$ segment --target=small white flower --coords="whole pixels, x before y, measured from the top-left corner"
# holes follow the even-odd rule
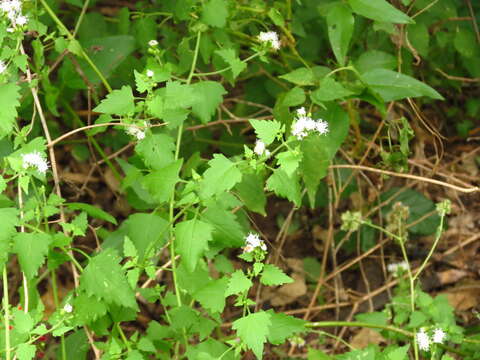
[[[11,27],[8,27],[7,30],[7,32],[12,33],[16,30],[15,29]]]
[[[264,43],[266,43],[270,45],[274,50],[279,50],[281,45],[277,33],[273,31],[268,31],[270,32],[261,32],[258,36],[258,40]]]
[[[33,151],[35,152],[24,154],[22,156],[23,164],[23,168],[36,167],[37,171],[43,174],[48,170],[48,163],[41,155],[38,151]]]
[[[156,46],[158,45],[158,41],[153,39],[149,41],[148,44],[148,45],[154,47],[152,46]]]
[[[422,327],[417,333],[416,336],[417,343],[420,350],[428,351],[430,346],[430,339],[428,335],[424,330]]]
[[[147,70],[146,73],[147,77],[152,78],[154,76],[154,72],[151,70]]]
[[[296,111],[298,116],[306,116],[306,111],[304,107],[300,107],[302,108],[297,109],[297,111]]]
[[[73,308],[71,304],[67,303],[67,305],[66,303],[63,309],[66,313],[71,313],[73,310]]]
[[[260,156],[266,152],[266,146],[264,142],[260,140],[257,140],[255,144],[254,151],[256,154]]]
[[[433,343],[437,343],[442,344],[444,341],[446,337],[446,333],[440,328],[436,328],[434,331],[433,335],[432,340]]]
[[[264,251],[266,251],[267,247],[264,241],[260,239],[259,235],[257,234],[249,233],[246,238],[245,240],[246,244],[244,248],[244,252],[246,253],[251,252],[256,248],[258,247]]]
[[[4,73],[7,68],[7,65],[5,64],[6,63],[0,60],[0,74]]]
[[[397,276],[399,271],[399,270],[406,271],[408,270],[409,266],[407,262],[405,261],[401,261],[403,262],[396,263],[392,263],[387,266],[387,270],[392,273],[393,273],[394,276]]]
[[[297,116],[293,124],[291,129],[292,133],[297,139],[301,140],[309,134],[309,133],[314,131],[321,135],[325,135],[329,132],[328,123],[325,121],[320,119],[318,120],[314,120],[309,116],[306,115],[305,107],[304,109],[303,107],[296,110]]]
[[[139,141],[144,139],[145,137],[145,132],[139,128],[135,126],[129,126],[126,130],[127,133],[135,137]]]
[[[316,123],[316,131],[321,135],[327,134],[329,131],[328,124],[327,122],[322,120],[318,120]]]
[[[27,17],[23,15],[20,15],[16,17],[15,22],[17,25],[22,26],[24,25],[28,22],[28,18]]]

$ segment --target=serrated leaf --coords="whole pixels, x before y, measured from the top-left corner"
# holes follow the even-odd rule
[[[279,99],[281,106],[291,107],[300,105],[304,103],[306,99],[305,93],[303,89],[299,87],[295,87],[286,93],[282,96],[284,97]]]
[[[148,134],[145,138],[135,146],[135,150],[143,159],[146,165],[156,170],[160,169],[168,165],[174,161],[175,142],[171,136],[164,134]]]
[[[225,293],[227,288],[228,280],[226,277],[219,279],[210,281],[207,285],[203,287],[194,294],[193,297],[196,300],[202,305],[202,307],[214,313],[221,313],[225,306]]]
[[[262,178],[256,172],[251,174],[245,174],[241,182],[237,184],[235,188],[240,198],[247,208],[252,211],[256,212],[264,216],[266,215],[265,208],[266,202],[266,198],[264,190],[264,182]]]
[[[301,193],[298,176],[295,172],[292,176],[288,176],[286,172],[280,169],[276,169],[273,173],[268,179],[266,184],[267,190],[274,191],[276,195],[287,199],[293,202],[297,205],[301,205]]]
[[[15,122],[17,115],[17,108],[20,104],[19,102],[20,94],[20,88],[15,82],[11,82],[13,83],[1,84],[0,85],[0,138],[9,135],[12,131],[14,127]]]
[[[240,171],[234,163],[221,154],[214,154],[214,158],[207,163],[211,166],[207,169],[203,175],[204,178],[201,184],[200,192],[200,196],[205,199],[215,195],[221,194],[231,189],[237,183],[241,181],[242,175]]]
[[[88,225],[87,216],[86,212],[82,212],[77,216],[69,223],[62,223],[60,224],[64,230],[64,231],[71,232],[73,236],[85,236],[85,232]]]
[[[260,120],[252,119],[248,120],[255,130],[258,138],[263,141],[266,145],[270,145],[275,139],[279,132],[281,128],[280,122],[273,120]]]
[[[271,325],[269,330],[268,339],[271,344],[278,345],[284,343],[286,339],[296,334],[306,331],[305,325],[306,321],[292,316],[287,315],[283,313],[276,313],[272,310],[266,311],[271,315],[270,322],[271,320]]]
[[[407,345],[400,347],[398,347],[390,351],[386,354],[386,359],[389,360],[405,360],[409,358],[408,353],[408,351],[410,346],[408,343]]]
[[[302,155],[300,152],[296,151],[292,151],[288,150],[290,151],[286,151],[279,153],[275,156],[280,166],[280,169],[284,171],[288,176],[292,176],[298,167],[300,162],[302,159]]]
[[[245,232],[238,220],[236,215],[218,206],[209,206],[206,211],[202,215],[202,219],[211,224],[214,228],[213,236],[216,246],[220,245],[224,247],[237,248],[243,245],[244,242]]]
[[[119,264],[120,260],[113,249],[107,249],[90,259],[89,263],[85,268],[80,278],[80,288],[86,292],[89,296],[93,296],[97,298],[102,299],[107,303],[114,304],[137,310],[137,305],[134,292],[129,285],[124,271]]]
[[[283,79],[292,83],[299,86],[303,86],[314,85],[315,83],[315,76],[311,68],[302,67],[297,69],[296,69],[286,74],[279,76],[279,78]]]
[[[185,263],[187,268],[191,273],[195,270],[198,260],[208,248],[208,243],[212,238],[213,227],[208,223],[195,219],[181,222],[175,226],[175,244],[177,251],[181,256],[182,259]]]
[[[381,22],[387,22],[403,24],[414,23],[412,19],[404,13],[397,9],[385,0],[348,0],[348,2],[352,8],[354,12],[367,18]]]
[[[199,98],[192,85],[184,84],[178,81],[170,81],[166,83],[165,93],[164,104],[165,109],[185,109],[190,107],[199,100]]]
[[[116,225],[117,223],[116,219],[112,216],[98,207],[84,203],[66,203],[65,206],[70,209],[73,210],[80,210],[84,211],[89,215],[94,218],[104,220]]]
[[[350,9],[345,4],[339,4],[332,6],[327,16],[328,35],[331,46],[337,60],[341,66],[345,66],[345,59],[353,32],[354,26],[354,18]]]
[[[151,194],[156,201],[161,204],[168,201],[171,197],[174,191],[176,183],[180,180],[179,175],[180,170],[182,165],[182,159],[175,161],[164,167],[157,170],[152,171],[149,175],[145,176],[143,180],[143,184]]]
[[[269,329],[271,325],[271,320],[270,322],[271,315],[265,312],[256,312],[248,315],[235,321],[232,326],[233,329],[237,331],[237,334],[240,338],[254,353],[258,359],[263,359],[263,347],[269,333]]]
[[[32,280],[36,275],[38,270],[45,260],[45,258],[48,253],[49,246],[51,242],[51,236],[45,233],[17,233],[14,238],[14,252],[16,253],[23,272],[24,272],[27,279]]]
[[[229,279],[227,288],[225,292],[225,297],[236,294],[240,294],[244,292],[249,290],[253,285],[252,281],[248,278],[242,270],[237,270],[232,274],[230,279]]]
[[[24,313],[26,312],[16,309],[15,308],[13,312],[14,318],[14,326],[15,330],[22,334],[26,334],[30,332],[33,328],[35,324],[34,325],[34,321],[32,317],[29,313]]]
[[[228,9],[227,4],[225,0],[209,0],[203,7],[202,16],[202,20],[205,24],[216,27],[222,28],[226,25],[226,21],[228,17]]]
[[[215,113],[217,108],[223,101],[223,96],[227,93],[223,86],[219,82],[209,81],[202,81],[192,85],[193,88],[199,99],[192,107],[192,113],[199,117],[202,123],[208,123],[212,117]]]
[[[10,250],[10,240],[16,233],[15,227],[19,222],[18,216],[19,212],[17,208],[0,208],[0,217],[3,221],[0,221],[0,265],[3,269],[3,266],[8,258]]]
[[[231,68],[234,80],[247,66],[246,63],[240,60],[236,53],[234,49],[228,48],[230,49],[223,49],[215,51],[215,53],[219,55]]]
[[[361,75],[364,82],[381,96],[385,102],[403,99],[405,98],[412,97],[426,96],[434,99],[443,100],[443,97],[435,90],[426,84],[406,75],[393,71],[385,69],[373,69]]]
[[[31,344],[23,343],[19,345],[18,346],[15,354],[18,360],[29,360],[34,359],[36,352],[36,346]]]
[[[88,324],[98,319],[107,313],[107,307],[105,303],[94,296],[89,296],[83,292],[74,298],[73,302],[73,306],[75,310],[75,321],[82,325],[84,324]]]
[[[353,94],[353,92],[347,89],[340,83],[330,77],[328,77],[323,79],[320,83],[320,87],[318,89],[311,93],[311,98],[313,102],[317,104],[321,104],[324,102],[331,101],[349,96]]]
[[[287,275],[280,269],[274,265],[270,264],[265,264],[262,272],[260,278],[261,283],[268,286],[276,286],[281,285],[287,283],[292,283],[293,279]]]
[[[135,109],[134,99],[131,87],[125,85],[119,90],[114,90],[103,99],[98,106],[92,110],[96,112],[122,116],[134,113]]]

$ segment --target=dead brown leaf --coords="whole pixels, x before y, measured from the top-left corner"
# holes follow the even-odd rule
[[[366,347],[370,344],[375,344],[377,345],[383,342],[386,342],[385,338],[376,331],[372,329],[368,328],[363,328],[351,339],[350,343],[354,348],[358,349],[362,349]]]

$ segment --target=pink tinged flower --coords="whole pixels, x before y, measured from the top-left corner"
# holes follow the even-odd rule
[[[446,337],[446,335],[444,331],[440,328],[436,328],[438,329],[435,329],[433,334],[432,341],[434,343],[442,344],[444,341]]]
[[[428,351],[430,346],[430,339],[428,335],[422,327],[417,333],[416,336],[417,343],[420,350]]]

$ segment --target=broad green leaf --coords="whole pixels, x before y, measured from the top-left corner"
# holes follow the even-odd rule
[[[408,352],[410,345],[408,344],[406,345],[401,347],[397,347],[386,353],[386,360],[405,360],[409,359]]]
[[[262,284],[269,286],[276,286],[284,284],[293,282],[293,279],[287,275],[280,269],[274,265],[269,264],[265,264],[265,265],[261,274],[260,280]]]
[[[271,316],[271,325],[269,330],[268,339],[271,344],[278,345],[282,344],[287,339],[293,335],[306,331],[305,325],[305,321],[301,319],[281,313],[275,313],[272,309],[267,311]]]
[[[85,268],[80,278],[80,289],[85,291],[89,296],[93,296],[97,298],[102,299],[107,303],[113,304],[137,310],[137,304],[135,298],[135,293],[129,285],[124,271],[119,263],[120,259],[113,249],[106,249],[99,254],[91,258],[88,264]]]
[[[411,18],[393,6],[385,0],[347,0],[354,12],[367,18],[381,22],[387,22],[405,24],[414,22]]]
[[[336,58],[341,67],[345,65],[345,57],[346,57],[350,41],[352,37],[354,26],[354,18],[350,9],[345,4],[337,4],[332,6],[327,16],[327,23],[329,40]]]
[[[227,288],[225,292],[225,297],[232,295],[239,294],[243,293],[251,288],[253,284],[251,280],[246,276],[242,270],[238,270],[234,272],[229,280]]]
[[[347,89],[340,83],[330,77],[328,77],[323,79],[320,83],[320,87],[318,89],[311,93],[311,98],[313,102],[317,104],[321,104],[324,102],[331,101],[349,96],[353,94],[353,92]]]
[[[131,87],[125,85],[119,90],[114,90],[103,99],[98,106],[93,109],[93,111],[103,113],[122,116],[125,115],[133,114],[135,110],[134,98]]]
[[[210,0],[203,6],[202,17],[202,21],[208,25],[221,28],[225,27],[228,16],[228,8],[226,0]]]
[[[443,98],[438,92],[426,84],[406,75],[386,69],[374,69],[363,74],[362,75],[362,80],[371,88],[378,93],[383,98],[385,102],[403,99],[403,98],[425,96],[435,99],[442,100]]]
[[[187,268],[191,273],[195,270],[198,260],[208,248],[208,243],[212,238],[212,233],[213,229],[210,224],[196,219],[181,222],[175,226],[175,244],[177,251],[181,256],[182,259],[185,263]]]
[[[270,319],[271,315],[266,312],[260,311],[262,312],[253,313],[237,320],[233,323],[232,328],[237,331],[237,334],[240,338],[254,353],[258,359],[263,359],[263,348],[268,336],[271,323]]]
[[[92,322],[100,318],[106,314],[108,310],[106,304],[100,299],[94,296],[89,296],[84,292],[79,293],[73,300],[73,306],[75,310],[75,321],[77,321],[79,325],[82,324],[87,324]]]
[[[30,360],[35,358],[36,350],[36,346],[31,344],[23,343],[19,345],[18,346],[15,352],[16,358],[19,360]]]
[[[193,85],[183,84],[178,81],[170,81],[166,83],[165,91],[164,104],[164,109],[185,109],[190,107],[199,100],[199,98],[194,90]]]
[[[279,153],[275,156],[278,161],[281,170],[285,171],[288,176],[291,176],[295,172],[299,165],[301,160],[302,160],[302,156],[301,152],[294,150],[290,150]]]
[[[164,134],[148,134],[142,141],[138,142],[135,148],[136,153],[142,157],[146,165],[155,170],[158,170],[170,164],[174,161],[175,144],[173,139],[171,136]]]
[[[264,216],[266,215],[265,209],[266,201],[266,197],[264,191],[264,183],[263,179],[259,175],[255,173],[245,174],[242,179],[242,181],[235,186],[235,190],[242,201],[249,210],[256,212]]]
[[[224,277],[220,279],[210,281],[207,285],[203,287],[194,294],[193,297],[196,300],[202,305],[202,307],[214,313],[221,313],[225,306],[225,294],[227,287],[228,279]]]
[[[472,58],[478,50],[476,44],[477,42],[475,37],[474,32],[469,29],[463,28],[459,28],[455,34],[454,45],[456,50],[464,57],[468,59]]]
[[[229,347],[224,344],[223,343],[212,338],[209,338],[205,341],[188,347],[186,353],[188,360],[200,360],[202,359],[200,354],[207,354],[208,357],[204,358],[207,359],[217,360],[220,358],[223,360],[234,360],[237,358],[232,351],[228,351]]]
[[[188,332],[190,328],[197,324],[200,320],[198,312],[190,307],[191,306],[183,305],[173,309],[169,311],[169,319],[171,322],[170,327],[175,330],[180,330],[184,329]]]
[[[208,123],[211,119],[215,113],[218,106],[222,103],[223,99],[223,95],[227,93],[223,86],[219,82],[209,81],[203,81],[193,84],[192,86],[199,99],[192,107],[192,113],[199,117],[202,123]]]
[[[22,334],[26,334],[30,332],[33,328],[35,324],[33,319],[31,315],[30,314],[18,309],[14,309],[13,311],[14,321],[14,327],[16,331]]]
[[[15,227],[19,222],[18,216],[19,212],[16,208],[0,208],[0,217],[3,221],[0,221],[0,268],[4,265],[8,259],[8,257],[10,250],[10,245],[11,239],[16,233]]]
[[[149,175],[145,176],[143,180],[143,184],[152,195],[155,200],[160,204],[168,201],[171,197],[174,191],[175,186],[180,179],[179,174],[182,164],[182,159],[179,159],[160,169],[152,171]]]
[[[227,49],[223,49],[215,51],[215,53],[219,55],[231,68],[231,70],[234,79],[244,70],[245,70],[247,66],[245,62],[241,61],[237,55],[234,49],[229,48]]]
[[[303,86],[314,85],[315,83],[315,76],[312,70],[308,68],[304,67],[303,67],[296,69],[286,74],[279,76],[279,78],[283,79],[292,83],[299,86]]]
[[[268,15],[269,17],[276,26],[282,27],[285,25],[285,21],[282,14],[281,15],[280,11],[273,7],[272,6],[268,12]]]
[[[393,55],[389,53],[383,51],[377,50],[368,50],[370,51],[363,52],[355,63],[357,70],[361,73],[367,72],[368,70],[378,68],[383,68],[391,70],[395,69],[397,65],[397,58]]]
[[[333,358],[325,354],[323,351],[314,349],[313,348],[309,348],[308,351],[307,360],[332,360]]]
[[[19,262],[26,277],[30,280],[36,276],[38,270],[45,260],[45,258],[48,253],[49,246],[51,242],[51,236],[45,233],[17,233],[14,238],[14,250],[18,257]]]
[[[305,93],[303,89],[299,87],[294,87],[294,88],[285,93],[282,99],[281,97],[279,101],[282,107],[283,106],[289,107],[302,105],[305,102],[306,98]]]
[[[14,82],[10,82],[12,83],[0,84],[0,138],[10,134],[13,130],[17,115],[17,108],[20,104],[19,100],[20,98],[20,87]]]
[[[408,25],[407,30],[408,38],[412,47],[418,52],[421,56],[428,57],[429,53],[429,44],[430,36],[428,28],[425,23],[418,23],[414,24]]]
[[[82,212],[78,215],[69,223],[60,223],[60,224],[64,230],[65,231],[69,232],[73,236],[85,236],[86,229],[88,225],[87,215],[86,212]]]
[[[81,210],[85,212],[92,217],[98,219],[104,220],[116,225],[117,223],[116,219],[112,216],[106,212],[96,206],[90,205],[86,203],[66,203],[65,206],[70,209],[73,210]]]
[[[218,206],[209,206],[206,211],[202,215],[202,219],[211,224],[214,228],[213,239],[217,246],[233,248],[237,248],[244,245],[245,231],[237,220],[237,215]]]
[[[203,180],[201,183],[200,192],[201,198],[207,199],[214,195],[218,195],[230,190],[237,183],[241,181],[242,175],[240,171],[234,163],[221,154],[214,154],[214,158],[207,163],[211,166],[207,169],[203,175]]]
[[[263,141],[266,145],[270,145],[275,139],[281,129],[281,125],[278,121],[274,120],[260,120],[252,119],[248,121],[253,127],[258,138]]]
[[[297,205],[301,205],[301,193],[298,176],[296,173],[289,177],[286,172],[280,169],[276,169],[267,181],[266,188],[271,191],[274,191],[276,195],[287,199],[293,202]]]

